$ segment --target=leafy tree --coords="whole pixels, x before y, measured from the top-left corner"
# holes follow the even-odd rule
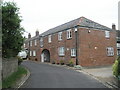
[[[19,9],[14,2],[4,2],[2,5],[2,57],[6,58],[15,57],[21,49],[21,47],[23,44],[24,39],[22,35],[24,31],[25,30],[21,27],[20,23],[21,21],[21,17],[19,15]]]

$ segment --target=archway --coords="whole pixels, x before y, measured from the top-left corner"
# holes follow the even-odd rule
[[[50,54],[49,50],[45,49],[42,51],[41,58],[41,62],[50,62]]]

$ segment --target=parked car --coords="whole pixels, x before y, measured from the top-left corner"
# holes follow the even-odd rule
[[[18,56],[22,58],[23,59],[27,59],[27,52],[26,51],[22,51],[18,53]]]

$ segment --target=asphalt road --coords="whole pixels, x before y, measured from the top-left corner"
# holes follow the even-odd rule
[[[26,67],[30,70],[31,74],[27,81],[23,84],[21,88],[107,88],[104,85],[91,77],[87,75],[80,72],[78,72],[74,70],[65,68],[66,67],[60,67],[46,64],[42,63],[39,63],[30,61],[26,61],[21,64]]]

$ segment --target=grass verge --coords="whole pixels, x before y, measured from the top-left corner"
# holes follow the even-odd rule
[[[13,74],[8,77],[7,78],[3,80],[2,84],[2,88],[12,88],[13,86],[14,84],[15,86],[16,81],[20,79],[23,75],[27,74],[27,70],[23,67],[19,66],[18,69],[18,71],[13,73]]]

